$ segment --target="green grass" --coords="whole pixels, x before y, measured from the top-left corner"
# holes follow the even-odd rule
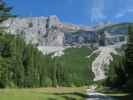
[[[89,60],[90,59],[86,57],[89,56],[92,52],[93,50],[89,48],[85,47],[78,47],[80,48],[76,47],[78,48],[69,48],[65,50],[64,51],[64,55],[60,57],[56,57],[56,62],[58,62],[63,66],[64,72],[68,73],[66,75],[67,79],[65,79],[66,81],[71,82],[71,83],[73,87],[73,84],[77,86],[81,86],[88,85],[91,83],[93,76],[93,74],[91,70],[91,66],[90,62],[93,62]]]
[[[119,100],[133,100],[133,94],[125,92],[119,91],[113,91],[109,92],[102,92],[107,96],[113,97]]]
[[[44,88],[28,89],[4,89],[0,90],[0,100],[84,100],[86,95],[85,94],[86,87],[72,88],[67,88],[63,87],[65,88]]]
[[[107,96],[113,97],[114,98],[118,100],[133,100],[133,93],[128,92],[124,90],[119,90],[113,89],[113,90],[101,88],[102,89],[97,89],[97,93],[98,92],[105,94]]]

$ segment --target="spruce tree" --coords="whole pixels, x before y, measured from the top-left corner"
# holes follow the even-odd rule
[[[126,70],[129,78],[132,78],[133,74],[133,26],[130,25],[128,28],[128,39],[126,53],[125,51],[126,57]]]
[[[0,22],[4,22],[3,21],[8,19],[8,18],[12,16],[11,14],[11,10],[12,8],[7,5],[4,1],[5,0],[0,0]]]
[[[125,69],[126,69],[127,83],[126,82],[127,87],[129,90],[133,90],[133,84],[132,86],[133,82],[133,27],[131,24],[128,28],[128,38],[127,47],[125,52],[126,64]]]

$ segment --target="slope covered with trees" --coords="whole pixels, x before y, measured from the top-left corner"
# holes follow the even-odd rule
[[[133,84],[132,86],[133,82],[133,25],[129,25],[128,30],[128,38],[127,47],[125,51],[126,63],[125,67],[127,79],[126,86],[127,84],[127,87],[133,91]]]
[[[0,0],[0,22],[2,22],[10,17],[12,17],[11,10],[12,8],[7,5],[4,1],[5,0]]]
[[[63,72],[65,76],[64,77],[64,78],[66,82],[70,86],[76,85],[77,86],[82,86],[92,84],[94,75],[93,75],[91,67],[91,64],[95,57],[90,59],[86,57],[88,56],[92,53],[92,49],[85,47],[80,47],[78,48],[69,48],[65,50],[64,51],[64,55],[63,55],[60,57],[56,57],[54,58],[56,63],[58,64],[56,65],[61,65],[64,70],[64,72]],[[63,75],[59,75],[59,77],[61,76]]]
[[[128,24],[128,28],[127,26],[128,32],[128,39],[127,44],[123,46],[120,49],[116,50],[119,52],[119,55],[113,55],[113,57],[115,60],[111,62],[110,67],[109,65],[109,70],[107,70],[107,73],[106,73],[108,77],[107,78],[105,81],[105,85],[108,86],[113,87],[111,88],[116,88],[128,90],[133,91],[133,84],[132,86],[133,82],[133,26],[132,24]]]
[[[85,47],[81,48],[74,48],[66,49],[65,53],[66,54],[61,57],[52,58],[51,55],[44,55],[36,48],[29,44],[26,44],[23,39],[19,36],[15,36],[8,34],[2,34],[1,32],[0,37],[0,87],[37,87],[56,86],[54,87],[61,86],[78,86],[87,85],[91,83],[93,76],[91,72],[91,66],[88,66],[89,61],[87,57],[91,52],[91,50],[88,50],[90,49]]]
[[[46,68],[42,66],[45,62],[45,60],[43,61],[41,60],[45,59],[42,55],[42,53],[40,52],[35,48],[31,45],[26,45],[24,41],[18,36],[6,35],[1,34],[0,37],[0,70],[1,68],[0,75],[0,86],[3,87],[11,87],[15,86],[22,87],[29,87],[40,86],[42,83],[39,78],[40,78],[43,76],[41,71],[45,71],[40,68]]]
[[[12,87],[21,87],[19,88],[28,87],[40,87],[55,86],[53,87],[62,86],[76,86],[87,85],[91,83],[92,78],[91,67],[87,65],[89,61],[87,57],[91,52],[92,51],[88,49],[90,48],[75,48],[68,49],[63,52],[66,52],[66,54],[59,58],[59,57],[55,58],[51,58],[52,54],[48,55],[43,55],[37,48],[30,44],[26,44],[24,40],[25,39],[20,38],[23,36],[7,34],[3,31],[3,27],[1,27],[0,30],[0,86],[1,88]],[[10,10],[11,12],[11,7],[8,7],[5,2],[2,0],[0,2],[0,22],[2,22],[12,16]]]

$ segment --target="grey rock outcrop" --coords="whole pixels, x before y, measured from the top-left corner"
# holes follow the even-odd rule
[[[123,41],[124,38],[123,35],[114,35],[110,32],[106,32],[98,33],[97,34],[96,29],[86,26],[81,26],[70,24],[63,23],[59,20],[57,16],[49,16],[47,17],[42,16],[38,17],[21,17],[11,18],[3,22],[0,26],[0,27],[4,27],[7,28],[6,31],[11,34],[19,35],[23,38],[25,39],[26,43],[31,43],[37,47],[41,47],[42,49],[48,47],[56,48],[55,47],[74,46],[81,46],[86,45],[84,46],[97,45],[95,46],[101,45],[105,46],[106,45],[115,44],[116,42]]]
[[[63,23],[59,20],[57,16],[51,16],[45,17],[41,16],[43,17],[21,17],[11,18],[6,21],[5,21],[0,25],[1,27],[5,27],[7,28],[6,31],[12,34],[19,34],[24,38],[27,43],[31,43],[37,46],[64,46],[65,36],[66,36],[65,33],[77,32],[79,29],[81,33],[85,32],[88,33],[90,31],[94,31],[90,28],[76,25],[71,24],[67,24]],[[72,38],[75,40],[72,40],[78,43],[76,39]],[[83,36],[78,36],[81,38],[83,38]],[[78,40],[81,41],[81,40],[82,39]],[[73,36],[72,34],[71,36]]]
[[[65,24],[60,21],[57,16],[53,16],[45,17],[41,16],[43,17],[21,17],[11,18],[4,22],[0,26],[8,28],[6,30],[6,31],[12,34],[19,34],[24,38],[27,43],[31,43],[38,46],[63,46],[64,44],[64,33],[66,32],[70,32],[79,30],[81,29],[86,30],[88,29],[83,27],[81,28],[80,26],[71,24]]]
[[[87,36],[89,36],[88,39],[91,38],[91,34],[93,35],[92,33],[88,35],[87,34],[95,30],[89,27],[81,26],[70,24],[63,23],[59,20],[57,16],[49,16],[47,17],[41,16],[39,17],[21,17],[11,18],[3,22],[0,26],[1,27],[5,27],[7,32],[8,33],[16,35],[20,35],[26,42],[26,43],[30,43],[34,45],[39,48],[41,48],[41,51],[44,51],[44,48],[48,48],[48,52],[51,51],[55,51],[50,49],[64,47],[65,45],[66,44],[71,45],[71,43],[76,42],[78,43],[76,44],[83,44],[84,41]],[[72,37],[73,41],[73,42],[71,41],[70,43],[66,41],[68,41],[71,40],[65,37],[67,37],[66,33],[71,34],[68,36]],[[75,39],[74,37],[73,39],[74,35],[70,33],[74,33],[78,34]],[[86,37],[83,35],[81,34],[86,34]],[[79,34],[80,32],[82,33],[80,34]],[[57,51],[56,49],[54,50]],[[78,41],[77,39],[78,37]],[[67,39],[69,40],[66,40]]]
[[[57,34],[57,32],[60,33],[61,33],[62,39],[63,37],[62,33],[56,30],[52,29],[54,27],[59,27],[61,24],[59,20],[56,16],[51,16],[49,17],[22,17],[12,18],[6,21],[2,24],[2,26],[8,28],[8,30],[7,31],[12,34],[19,34],[25,39],[28,44],[29,42],[35,45],[54,45],[51,43],[56,43],[56,45],[62,45],[62,41],[57,38],[56,40],[55,38]],[[45,43],[48,42],[50,43]],[[58,34],[59,35],[61,34]],[[48,41],[49,40],[51,41]]]

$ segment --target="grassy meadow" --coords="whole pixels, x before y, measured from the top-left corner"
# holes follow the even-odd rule
[[[86,93],[85,95],[87,87],[72,88],[68,88],[67,86],[67,88],[63,87],[64,88],[43,88],[27,89],[1,89],[0,92],[0,100],[84,100],[86,96]]]

